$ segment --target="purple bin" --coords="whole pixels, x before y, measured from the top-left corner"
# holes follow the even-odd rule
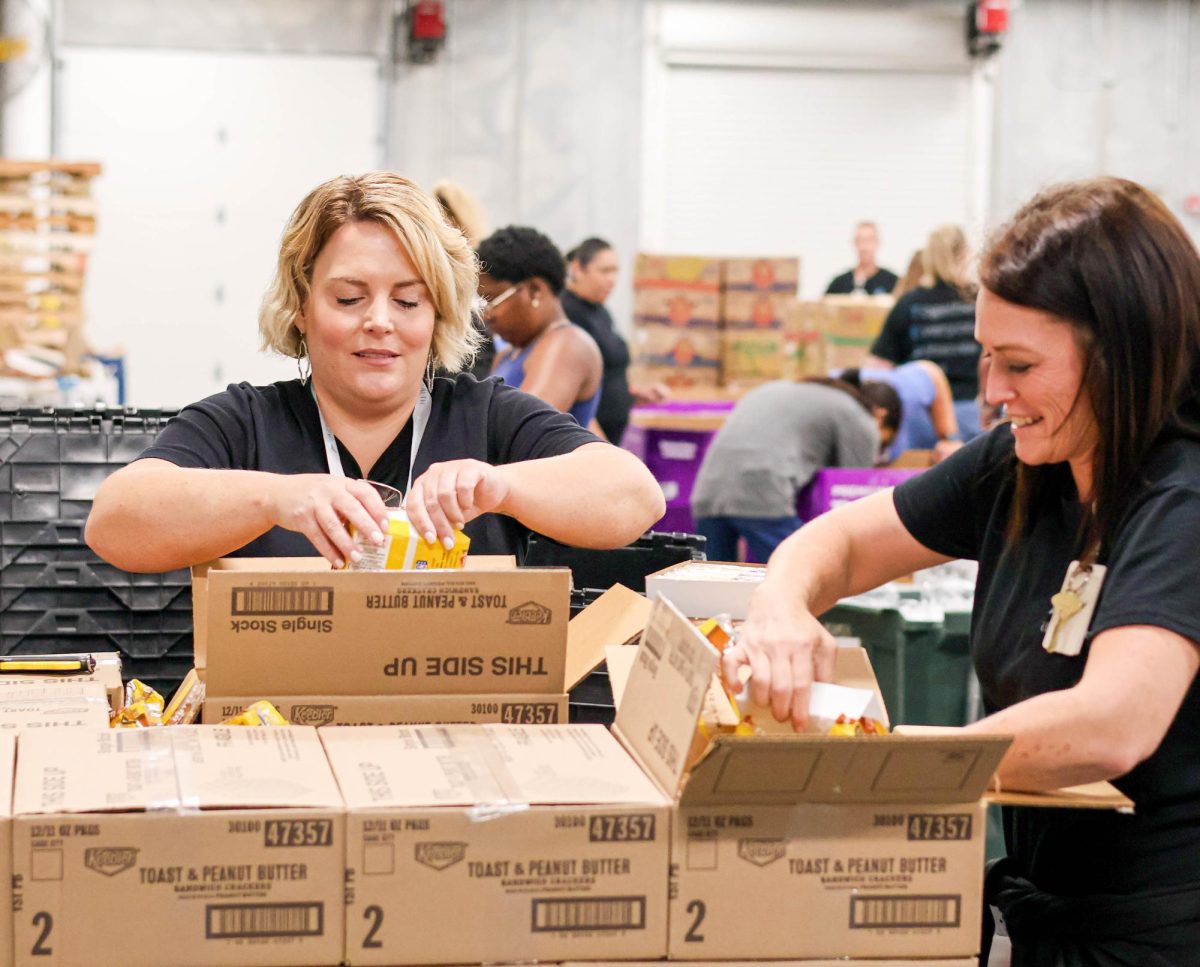
[[[863,468],[829,468],[817,472],[808,486],[800,492],[797,502],[797,513],[802,521],[807,521],[827,511],[873,493],[890,488],[922,472],[919,468],[911,469]]]

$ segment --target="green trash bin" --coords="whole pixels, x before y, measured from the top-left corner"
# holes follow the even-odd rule
[[[874,604],[868,600],[850,600],[841,602],[820,618],[834,636],[859,638],[870,657],[893,724],[914,724],[959,726],[968,722],[968,696],[972,671],[967,644],[970,615],[966,615],[967,633],[961,633],[957,626],[962,620],[956,617],[954,633],[947,635],[945,612],[939,608],[903,601]]]

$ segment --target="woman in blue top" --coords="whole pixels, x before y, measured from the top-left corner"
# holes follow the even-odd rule
[[[492,370],[493,375],[575,417],[580,426],[587,427],[594,419],[600,398],[603,361],[594,339],[567,319],[559,299],[565,285],[566,263],[551,241],[533,228],[511,226],[496,231],[479,245],[478,254],[481,264],[478,291],[485,303],[483,317],[490,330],[509,344],[497,354]]]

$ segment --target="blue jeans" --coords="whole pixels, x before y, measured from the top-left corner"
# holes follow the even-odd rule
[[[798,517],[762,518],[731,516],[697,518],[695,523],[698,533],[705,537],[707,559],[715,561],[737,561],[737,542],[741,538],[746,539],[748,560],[755,563],[766,563],[770,555],[782,541],[801,526],[802,522]]]

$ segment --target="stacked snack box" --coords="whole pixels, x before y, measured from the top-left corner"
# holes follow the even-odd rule
[[[794,258],[744,257],[724,259],[722,265],[723,374],[727,386],[748,386],[788,375],[787,322],[794,306],[799,279],[799,260]]]
[[[0,376],[43,378],[80,371],[86,349],[83,333],[83,287],[87,257],[93,248],[96,228],[96,202],[91,196],[91,181],[101,170],[98,164],[55,161],[17,161],[0,159]]]
[[[643,381],[665,383],[675,388],[716,387],[721,383],[720,297],[721,262],[717,259],[703,257],[638,254],[635,270],[635,366]]]
[[[817,327],[821,334],[822,365],[826,371],[862,366],[894,303],[892,296],[827,296],[819,303],[809,304],[808,315],[817,319]]]

